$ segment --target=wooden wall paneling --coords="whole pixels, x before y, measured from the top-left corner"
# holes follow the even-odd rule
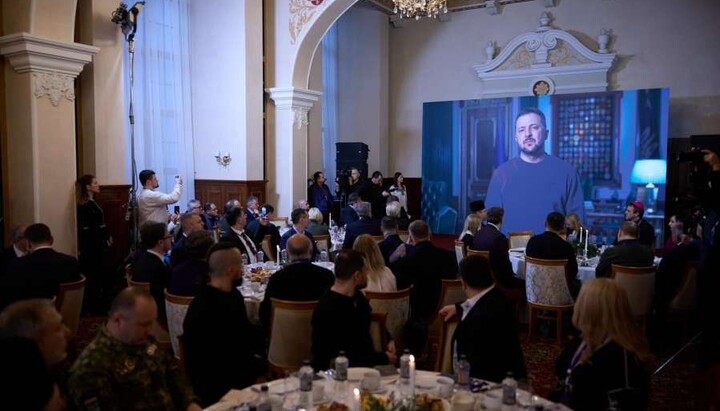
[[[264,203],[265,197],[266,181],[262,180],[243,181],[239,180],[195,180],[195,197],[202,202],[213,202],[219,209],[224,211],[224,204],[231,199],[238,199],[244,206],[246,200],[249,195],[253,195],[257,197],[260,203]]]
[[[95,199],[98,204],[104,211],[105,222],[110,234],[113,239],[113,243],[110,249],[110,262],[112,268],[117,268],[129,254],[130,250],[130,222],[125,220],[127,208],[129,190],[131,189],[131,185],[102,185],[99,193],[95,195]]]

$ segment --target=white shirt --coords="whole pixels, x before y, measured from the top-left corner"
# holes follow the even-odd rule
[[[144,188],[140,190],[137,196],[139,225],[142,226],[146,221],[160,222],[166,224],[168,223],[168,218],[167,205],[175,203],[179,200],[182,194],[182,184],[176,184],[173,191],[167,194]]]
[[[13,245],[13,249],[16,256],[17,257],[19,258],[26,255],[28,253],[21,251],[23,250],[18,249],[16,245],[14,243]]]
[[[491,290],[496,286],[493,284],[488,288],[479,293],[473,297],[467,300],[461,304],[463,312],[462,311],[462,316],[461,320],[464,320],[470,311],[479,300]]]
[[[236,234],[240,240],[244,245],[246,250],[248,251],[248,261],[253,264],[258,262],[257,257],[252,251],[255,245],[251,246],[246,240],[246,236],[241,235],[246,231],[244,230],[238,230],[232,227],[231,226],[231,230],[236,233]]]

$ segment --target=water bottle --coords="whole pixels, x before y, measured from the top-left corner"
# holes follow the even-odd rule
[[[459,389],[464,390],[468,390],[470,385],[470,365],[465,354],[461,354],[457,362],[456,367],[456,383]]]
[[[261,249],[260,251],[258,251],[256,255],[257,261],[258,264],[262,264],[264,261],[264,253]]]
[[[335,397],[336,395],[335,401],[340,402],[344,402],[347,396],[347,377],[349,362],[346,356],[344,351],[340,351],[338,355],[335,360]]]
[[[270,411],[271,407],[269,395],[269,387],[264,383],[261,387],[261,389],[257,404],[257,411]]]
[[[314,371],[310,364],[310,361],[304,360],[302,366],[299,371],[300,389],[300,407],[306,410],[311,410],[313,406],[313,383]]]
[[[286,249],[282,249],[281,252],[280,261],[281,265],[284,265],[288,263],[288,254]]]
[[[248,254],[244,253],[242,255],[242,262],[243,266],[247,266],[249,262]]]
[[[399,378],[397,384],[398,392],[401,398],[404,398],[410,395],[412,386],[410,387],[411,382],[410,379],[410,351],[406,348],[400,358],[400,373]]]
[[[326,250],[322,250],[320,254],[320,261],[323,262],[327,262],[328,260],[328,254]]]
[[[502,382],[502,388],[503,396],[502,401],[504,405],[516,405],[516,394],[518,385],[517,381],[513,378],[513,374],[510,372],[508,372],[506,378]]]

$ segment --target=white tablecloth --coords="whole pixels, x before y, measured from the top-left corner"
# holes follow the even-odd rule
[[[510,252],[510,259],[512,266],[513,270],[518,278],[525,280],[525,254]],[[582,282],[595,278],[595,268],[597,264],[597,261],[593,261],[591,260],[594,264],[590,266],[579,266],[578,271],[577,278]]]

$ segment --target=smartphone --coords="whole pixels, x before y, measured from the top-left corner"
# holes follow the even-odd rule
[[[267,211],[266,207],[262,207],[261,210],[261,217],[263,218],[267,218]]]
[[[178,205],[174,206],[174,213],[176,214],[180,214],[180,206],[176,206]]]

